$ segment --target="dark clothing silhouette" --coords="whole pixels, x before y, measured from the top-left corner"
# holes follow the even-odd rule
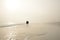
[[[26,24],[29,24],[29,21],[26,21]]]

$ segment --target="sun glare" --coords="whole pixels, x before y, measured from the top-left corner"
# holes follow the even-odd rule
[[[19,7],[17,6],[19,5],[17,0],[6,0],[6,8],[9,10],[14,10]]]

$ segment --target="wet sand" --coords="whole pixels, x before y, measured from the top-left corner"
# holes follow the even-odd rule
[[[20,25],[22,24],[18,25],[14,25],[10,26],[5,27],[7,26],[3,27],[0,27],[0,40],[60,40],[60,24],[38,24],[40,23],[36,24],[37,23],[33,24],[33,23],[28,25],[24,24]]]

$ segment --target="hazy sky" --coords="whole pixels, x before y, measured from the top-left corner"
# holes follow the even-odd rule
[[[60,22],[60,16],[59,9],[60,11],[59,6],[59,0],[0,0],[0,11],[1,9],[0,14],[0,22],[3,23],[21,23],[26,21],[27,20],[28,20],[32,23],[40,23],[44,22],[42,23],[47,22]]]

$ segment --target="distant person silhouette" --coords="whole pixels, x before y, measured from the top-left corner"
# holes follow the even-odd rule
[[[26,21],[26,24],[29,24],[29,21]]]

